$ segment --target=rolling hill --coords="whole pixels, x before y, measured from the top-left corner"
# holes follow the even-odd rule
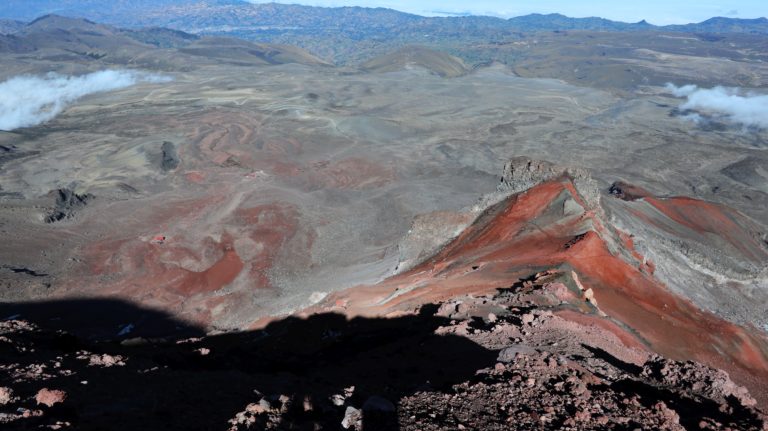
[[[311,65],[328,65],[328,63],[298,47],[274,44],[258,44],[230,37],[202,37],[175,30],[156,28],[125,30],[101,24],[82,18],[73,18],[56,15],[45,15],[20,28],[12,35],[0,35],[0,53],[20,53],[35,52],[42,58],[79,61],[167,70],[185,70],[194,64],[215,62],[245,65],[270,65],[292,63]]]
[[[422,68],[442,77],[456,77],[464,75],[471,70],[460,58],[444,53],[417,46],[408,46],[386,55],[377,57],[365,63],[361,67],[362,69],[373,72],[388,72],[410,68],[415,66]]]
[[[208,58],[219,59],[240,64],[249,64],[268,65],[292,63],[311,65],[331,65],[302,49],[290,45],[258,44],[243,40],[223,37],[204,37],[180,49],[184,53]]]

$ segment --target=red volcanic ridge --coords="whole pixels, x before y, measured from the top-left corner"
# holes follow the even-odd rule
[[[759,331],[738,326],[697,307],[687,299],[672,293],[664,283],[654,276],[654,265],[634,248],[631,235],[612,226],[601,208],[599,192],[587,172],[524,159],[516,159],[507,164],[500,189],[513,192],[481,214],[474,223],[427,261],[378,285],[355,288],[332,295],[326,300],[328,309],[339,309],[353,315],[394,315],[425,303],[448,300],[461,295],[488,295],[515,285],[516,280],[528,280],[543,273],[555,277],[559,287],[553,290],[554,298],[548,306],[553,313],[566,319],[610,330],[628,347],[639,348],[678,360],[692,360],[727,371],[734,380],[748,387],[763,407],[768,406],[768,339]],[[681,230],[706,230],[709,235],[722,236],[730,243],[736,238],[744,255],[750,259],[767,260],[766,250],[735,222],[735,211],[710,203],[684,198],[661,199],[637,196],[639,188],[632,188],[632,195],[658,209],[649,219],[646,212],[637,214],[646,224],[662,226],[671,235]]]

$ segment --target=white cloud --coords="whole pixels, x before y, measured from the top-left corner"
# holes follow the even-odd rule
[[[741,89],[724,87],[719,86],[709,89],[700,88],[694,85],[687,85],[680,87],[668,83],[666,89],[677,97],[684,97],[688,100],[680,106],[680,110],[694,110],[713,115],[723,117],[729,121],[747,126],[754,126],[762,128],[768,128],[768,95],[745,92]],[[702,119],[697,113],[697,118]]]
[[[68,106],[77,100],[89,94],[115,90],[131,86],[139,82],[161,83],[171,81],[170,77],[155,75],[132,71],[121,71],[107,70],[80,76],[64,76],[52,73],[43,77],[35,76],[19,76],[0,83],[0,130],[10,131],[22,127],[30,127],[51,120]]]
[[[695,85],[685,85],[681,87],[677,87],[670,83],[668,83],[665,88],[672,93],[675,97],[686,97],[696,91],[699,88]]]

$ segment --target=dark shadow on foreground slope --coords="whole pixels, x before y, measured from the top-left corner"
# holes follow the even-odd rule
[[[75,430],[227,430],[229,418],[262,399],[291,413],[271,425],[277,429],[340,429],[346,406],[362,407],[371,396],[379,396],[396,405],[400,398],[420,390],[442,389],[471,378],[477,370],[495,363],[496,354],[463,337],[434,335],[434,330],[449,321],[433,315],[434,310],[423,310],[420,315],[385,319],[347,318],[337,314],[322,314],[303,319],[291,317],[272,323],[263,330],[212,336],[201,339],[127,345],[114,341],[92,342],[47,331],[60,329],[59,324],[89,336],[114,332],[116,323],[129,323],[126,317],[144,316],[144,325],[136,324],[136,335],[150,329],[160,336],[160,326],[172,329],[167,335],[200,332],[199,328],[184,327],[172,318],[122,302],[93,300],[82,302],[66,301],[0,306],[0,316],[5,317],[22,309],[27,319],[43,328],[34,332],[4,327],[10,343],[0,343],[0,386],[10,386],[23,401],[0,408],[2,412],[24,408],[45,410],[44,416],[15,421],[3,429],[30,429],[59,420],[71,422]],[[396,413],[373,413],[364,415],[364,430],[397,430]],[[36,406],[32,397],[43,387],[67,391],[67,401],[51,408]],[[36,364],[45,364],[49,379],[15,378],[11,375]],[[93,355],[123,356],[125,365],[108,367],[88,364]],[[250,429],[264,429],[268,415],[260,415]],[[329,400],[346,392],[352,394],[339,407]],[[49,317],[57,314],[69,317],[58,321]],[[147,321],[168,326],[147,325]],[[70,376],[60,370],[73,370]]]
[[[28,321],[46,329],[65,331],[85,339],[96,340],[117,340],[136,337],[166,337],[179,338],[205,335],[203,329],[179,320],[164,312],[136,306],[124,301],[115,299],[66,299],[54,301],[40,301],[21,303],[0,303],[0,320],[18,319]]]

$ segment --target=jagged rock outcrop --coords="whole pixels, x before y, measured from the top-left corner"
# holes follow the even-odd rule
[[[571,179],[577,190],[588,204],[590,209],[598,208],[600,204],[600,192],[596,181],[594,181],[587,170],[575,167],[558,165],[545,161],[531,159],[527,157],[516,157],[505,163],[498,190],[509,194],[523,192],[543,182],[565,176]]]
[[[80,210],[86,206],[94,197],[92,194],[79,194],[72,190],[67,188],[63,188],[51,192],[50,195],[55,197],[55,205],[45,219],[46,223],[53,223],[71,218]]]

